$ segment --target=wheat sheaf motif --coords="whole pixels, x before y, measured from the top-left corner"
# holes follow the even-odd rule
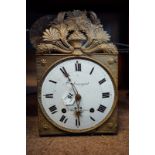
[[[57,16],[57,18],[52,21],[51,21],[49,29],[45,29],[42,35],[42,39],[40,43],[37,46],[39,53],[51,53],[54,51],[61,53],[71,54],[89,54],[94,52],[111,53],[117,53],[116,46],[111,43],[109,43],[110,39],[110,38],[109,34],[105,31],[104,30],[99,20],[94,12],[90,12],[84,11],[75,10],[71,12],[60,12]]]

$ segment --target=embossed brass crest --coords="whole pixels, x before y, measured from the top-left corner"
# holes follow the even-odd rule
[[[60,53],[73,54],[89,54],[94,52],[111,53],[115,53],[117,52],[116,48],[112,43],[108,43],[110,37],[106,31],[104,31],[103,27],[100,22],[100,20],[99,20],[94,12],[89,12],[76,10],[72,12],[60,12],[57,17],[57,18],[53,20],[50,24],[49,28],[45,29],[42,35],[41,41],[37,44],[37,49],[39,53],[51,53],[52,51],[56,51]]]

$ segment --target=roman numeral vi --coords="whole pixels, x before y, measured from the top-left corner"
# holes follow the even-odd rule
[[[78,128],[80,125],[80,123],[79,119],[75,119],[75,124]]]

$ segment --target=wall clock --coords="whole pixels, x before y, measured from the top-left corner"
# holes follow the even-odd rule
[[[58,14],[57,18],[53,19],[50,15],[46,18],[39,19],[32,28],[31,33],[31,41],[36,49],[37,77],[38,81],[38,101],[39,135],[51,135],[74,134],[81,134],[85,133],[92,134],[117,133],[117,57],[118,53],[116,47],[111,43],[109,41],[110,36],[104,30],[99,20],[94,12],[85,12],[76,10],[72,12],[62,12]]]

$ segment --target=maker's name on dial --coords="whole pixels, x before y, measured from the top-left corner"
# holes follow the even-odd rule
[[[89,82],[79,83],[75,82],[72,84],[76,85],[85,86],[85,85],[89,85],[90,83]],[[67,81],[66,84],[69,84],[69,81]]]

